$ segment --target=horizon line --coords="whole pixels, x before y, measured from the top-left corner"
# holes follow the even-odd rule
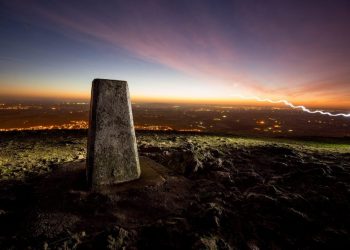
[[[261,107],[274,107],[285,106],[280,103],[263,103],[256,100],[252,100],[226,99],[218,99],[196,98],[191,99],[185,98],[177,98],[141,97],[131,96],[131,102],[134,104],[148,103],[151,104],[189,104],[196,105],[229,105]],[[39,102],[54,103],[73,102],[71,103],[83,102],[87,104],[90,103],[90,98],[74,98],[60,97],[38,96],[0,96],[0,104],[4,104],[15,103],[20,104],[20,102],[31,102],[35,103]],[[321,106],[317,104],[309,104],[308,107],[315,108],[330,109],[349,110],[350,107],[346,106],[334,105],[325,105]]]

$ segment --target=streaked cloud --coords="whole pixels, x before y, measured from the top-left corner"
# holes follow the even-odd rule
[[[314,102],[320,100],[327,102],[341,98],[345,104],[350,106],[350,101],[344,100],[350,85],[350,49],[347,44],[350,40],[350,36],[345,33],[350,22],[348,4],[340,0],[338,6],[331,5],[326,1],[321,1],[317,4],[273,1],[252,1],[248,3],[244,1],[223,1],[221,7],[211,1],[107,1],[99,3],[92,1],[76,1],[72,2],[52,1],[14,1],[7,5],[24,22],[49,29],[83,43],[90,43],[97,47],[112,46],[122,49],[130,56],[149,63],[161,65],[201,81],[206,89],[215,88],[222,89],[222,96],[228,91],[253,94],[268,97],[286,97],[292,100]],[[176,86],[164,84],[165,91]]]

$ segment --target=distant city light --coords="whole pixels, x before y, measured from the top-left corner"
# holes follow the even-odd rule
[[[305,112],[312,114],[318,114],[330,116],[335,117],[340,117],[338,116],[346,117],[350,117],[350,113],[334,113],[328,112],[321,110],[311,110],[301,105],[295,105],[287,100],[273,100],[266,98],[261,98],[257,96],[251,96],[235,95],[231,95],[234,97],[238,97],[244,99],[252,99],[261,102],[268,102],[273,104],[277,104],[281,103],[294,109],[299,109]]]
[[[204,105],[182,106],[179,110],[172,104],[138,104],[133,106],[135,130],[164,131],[203,132],[216,133],[242,134],[249,133],[253,134],[262,133],[270,135],[283,133],[289,136],[311,134],[324,137],[325,133],[330,135],[341,136],[350,136],[348,128],[350,126],[344,118],[340,117],[312,117],[307,114],[297,113],[285,108],[275,112],[272,107],[263,107],[245,106],[227,107],[211,105]],[[0,111],[3,115],[0,121],[0,131],[45,130],[51,130],[88,129],[89,107],[80,105],[89,103],[68,102],[59,104],[0,104]]]

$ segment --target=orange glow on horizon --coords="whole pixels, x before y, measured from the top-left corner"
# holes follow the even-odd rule
[[[77,92],[70,92],[59,90],[46,90],[23,88],[19,89],[9,88],[11,89],[8,88],[4,90],[0,88],[0,98],[2,97],[18,99],[27,99],[25,98],[34,99],[55,99],[53,100],[62,99],[85,100],[89,100],[90,98],[90,94],[85,91]]]
[[[260,102],[253,100],[246,100],[238,98],[226,97],[228,98],[188,98],[170,97],[172,98],[141,96],[132,96],[132,101],[137,102],[156,102],[162,103],[160,102],[167,103],[167,102],[174,103],[178,103],[201,104],[219,104],[240,105],[263,106],[267,106],[286,107],[282,104],[275,104]],[[314,100],[303,100],[299,99],[294,101],[291,99],[295,105],[303,105],[307,106],[311,108],[330,108],[349,109],[350,105],[350,101],[336,102],[338,103],[332,102],[334,101],[316,99]]]
[[[131,98],[133,102],[160,103],[177,103],[200,104],[217,104],[240,105],[263,106],[269,106],[284,107],[284,105],[259,102],[252,100],[246,100],[235,97],[226,96],[222,98],[218,97],[214,98],[194,97],[193,98],[187,97],[180,97],[175,95],[171,96],[165,96],[161,95],[153,96],[133,95],[131,92]],[[90,91],[71,91],[71,92],[60,90],[51,90],[27,89],[23,88],[19,90],[12,88],[7,90],[0,89],[0,98],[13,99],[34,99],[71,100],[80,100],[89,101],[90,97]],[[313,99],[309,98],[300,99],[292,98],[294,99],[287,99],[297,105],[304,105],[311,108],[329,108],[350,109],[350,100],[336,101],[324,98],[325,99],[315,98]],[[281,99],[277,97],[274,99]]]

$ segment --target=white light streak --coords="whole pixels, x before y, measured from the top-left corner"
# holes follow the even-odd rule
[[[242,99],[255,100],[261,102],[268,102],[273,104],[277,104],[281,103],[294,109],[299,109],[305,112],[312,114],[318,114],[325,115],[333,117],[350,117],[350,113],[333,113],[325,111],[319,110],[311,110],[301,105],[295,105],[290,102],[287,100],[273,100],[266,98],[262,98],[255,96],[231,95],[234,97],[238,97]]]

